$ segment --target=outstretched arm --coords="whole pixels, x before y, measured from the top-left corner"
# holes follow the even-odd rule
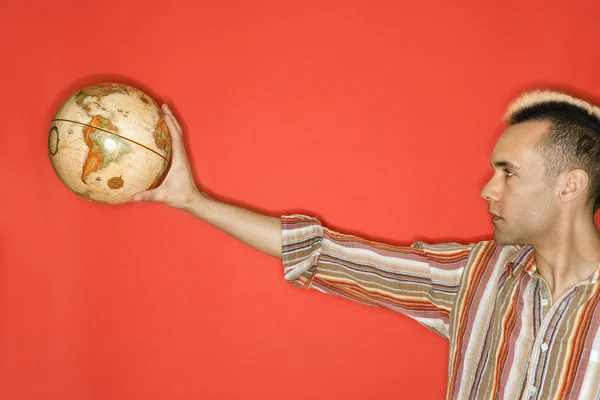
[[[285,279],[295,285],[340,296],[369,305],[387,308],[409,316],[445,337],[449,336],[450,316],[459,292],[459,284],[473,246],[450,244],[431,246],[420,242],[410,247],[391,246],[336,232],[324,227],[314,218],[299,215],[272,217],[216,200],[200,190],[195,183],[183,143],[181,127],[167,106],[163,105],[167,124],[171,133],[173,150],[171,167],[164,181],[158,188],[139,193],[133,199],[137,201],[158,201],[186,211],[213,225],[254,248],[282,259]]]

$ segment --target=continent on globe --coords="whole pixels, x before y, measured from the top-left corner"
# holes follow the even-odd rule
[[[154,131],[154,139],[156,144],[159,149],[167,150],[167,146],[169,146],[168,150],[170,153],[170,147],[171,139],[168,127],[165,120],[161,119],[156,125]]]
[[[104,168],[111,162],[118,163],[126,153],[131,152],[131,147],[127,141],[118,136],[118,129],[109,121],[103,117],[99,116],[94,116],[90,124],[83,129],[84,140],[89,150],[83,165],[82,180],[85,184],[90,173],[95,172],[99,169]]]
[[[89,105],[83,104],[85,100],[90,97],[95,98],[99,101],[101,98],[106,96],[110,94],[117,93],[128,94],[128,89],[125,85],[108,83],[109,84],[102,84],[85,88],[78,92],[75,96],[75,100],[76,104],[83,108],[86,112],[90,113],[91,109]]]

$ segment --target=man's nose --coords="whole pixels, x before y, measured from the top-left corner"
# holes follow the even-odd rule
[[[484,200],[489,201],[498,201],[499,197],[499,192],[496,186],[493,182],[493,177],[492,179],[486,183],[481,192],[481,196]]]

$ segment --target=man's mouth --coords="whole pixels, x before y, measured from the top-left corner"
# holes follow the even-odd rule
[[[490,212],[489,213],[491,216],[491,221],[494,222],[498,221],[498,220],[502,219],[501,217],[494,213]]]

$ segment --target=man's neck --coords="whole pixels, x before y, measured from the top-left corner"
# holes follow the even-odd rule
[[[600,261],[600,233],[591,219],[585,222],[581,221],[566,223],[554,232],[550,234],[538,243],[534,244],[536,265],[538,273],[548,282],[554,302],[578,283],[588,278],[598,269]]]

